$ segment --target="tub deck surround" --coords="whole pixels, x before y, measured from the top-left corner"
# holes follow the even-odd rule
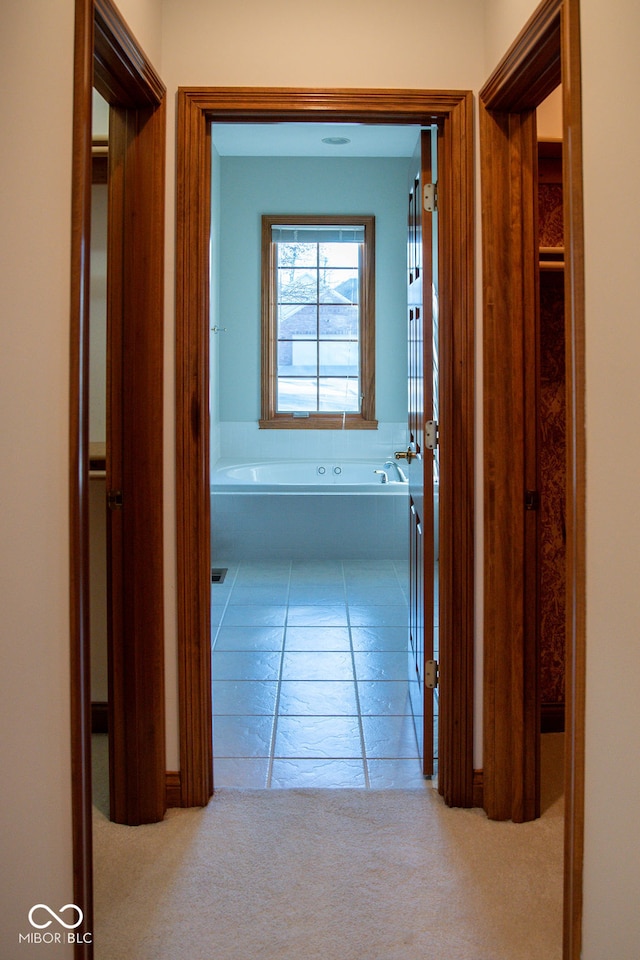
[[[392,560],[405,561],[408,555],[408,484],[389,478],[386,483],[375,471],[384,469],[385,458],[375,461],[298,460],[292,461],[219,461],[211,476],[212,556],[227,556],[230,560],[267,559],[332,559],[338,554],[344,559],[374,559],[381,556]]]
[[[374,492],[383,486],[385,494],[406,495],[408,488],[406,481],[401,481],[387,468],[387,482],[383,483],[383,476],[379,471],[383,471],[385,461],[334,460],[329,458],[319,459],[303,460],[274,460],[254,461],[220,460],[215,466],[211,479],[212,490],[223,493],[236,492],[250,493],[263,492],[334,493],[357,493],[364,490]]]

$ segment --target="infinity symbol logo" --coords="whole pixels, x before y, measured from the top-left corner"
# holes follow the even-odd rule
[[[51,925],[52,919],[47,920],[43,923],[38,923],[32,918],[36,910],[44,910],[55,920],[62,926],[69,930],[77,928],[83,922],[83,911],[76,905],[71,903],[61,907],[59,911],[60,914],[70,909],[74,909],[79,917],[75,923],[67,923],[46,904],[40,903],[33,906],[30,910],[28,916],[29,921],[32,926],[38,929],[44,929]]]

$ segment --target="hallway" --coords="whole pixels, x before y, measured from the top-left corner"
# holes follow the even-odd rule
[[[213,708],[214,712],[214,782],[218,787],[271,788],[313,787],[382,789],[427,787],[430,783],[421,774],[408,690],[406,566],[394,561],[328,561],[245,561],[227,565],[223,583],[212,583]]]
[[[522,825],[489,821],[480,810],[447,809],[435,789],[400,790],[248,790],[220,789],[205,809],[169,810],[164,823],[132,828],[113,824],[96,811],[93,818],[96,867],[96,960],[372,960],[555,960],[560,960],[562,928],[562,806],[557,801],[540,820]]]

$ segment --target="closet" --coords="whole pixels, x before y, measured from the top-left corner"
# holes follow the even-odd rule
[[[564,254],[562,160],[562,143],[559,139],[538,140],[538,245],[539,249],[538,400],[538,491],[539,495],[538,560],[539,607],[538,616],[539,644],[539,684],[542,732],[558,732],[564,730],[565,671],[566,525],[566,409],[564,307]]]

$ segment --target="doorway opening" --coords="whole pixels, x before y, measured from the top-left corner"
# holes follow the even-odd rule
[[[89,517],[91,712],[92,804],[109,817],[108,656],[108,624],[109,614],[107,522],[107,476],[106,465],[107,431],[107,292],[109,128],[109,105],[94,88],[92,102],[92,157],[89,343]]]
[[[531,521],[531,470],[537,468],[535,434],[527,417],[531,404],[535,351],[531,350],[537,302],[538,256],[534,227],[536,206],[534,173],[537,167],[536,108],[562,82],[564,271],[564,318],[566,430],[566,611],[564,957],[580,957],[582,858],[584,803],[585,511],[584,362],[584,241],[583,237],[581,95],[579,3],[575,0],[545,0],[537,9],[480,92],[480,136],[483,188],[485,427],[488,443],[485,448],[485,656],[484,796],[486,813],[497,819],[526,820],[536,816],[539,803],[539,757],[540,723],[536,616],[530,616],[537,589],[532,550],[536,543],[537,524]]]
[[[567,577],[566,572],[566,497],[567,479],[566,448],[567,425],[564,308],[564,241],[562,88],[558,86],[536,109],[537,151],[537,244],[539,252],[539,298],[537,336],[538,354],[536,384],[537,488],[540,499],[532,504],[538,525],[535,554],[539,592],[537,605],[541,750],[540,785],[540,806],[541,812],[563,786],[564,723],[566,672],[565,658]],[[556,757],[555,768],[560,775],[553,778],[543,760],[550,754]]]
[[[412,160],[421,139],[420,125],[293,123],[212,123],[211,336],[212,565],[230,569],[223,586],[212,585],[214,780],[217,786],[324,786],[380,787],[424,784],[410,700],[407,649],[409,582],[409,482],[394,452],[407,450],[407,199],[413,182]],[[278,419],[260,419],[260,358],[271,335],[277,340],[273,372],[262,369],[262,382],[273,376],[278,386],[269,403]],[[254,320],[273,302],[275,315],[261,332]],[[262,233],[262,304],[260,293],[260,224],[268,216],[268,238]],[[357,219],[370,222],[370,241],[358,234]],[[364,349],[374,369],[368,376],[357,359]],[[366,403],[368,420],[359,420],[359,406]]]
[[[439,789],[450,805],[470,806],[473,802],[472,724],[473,720],[473,293],[471,96],[467,93],[408,91],[284,91],[215,88],[179,91],[178,175],[177,324],[178,517],[188,520],[178,528],[178,583],[180,690],[181,788],[183,805],[206,803],[213,789],[210,607],[211,599],[209,393],[210,266],[211,124],[225,122],[315,121],[344,123],[432,125],[436,121],[441,127],[440,224],[442,232],[441,299],[441,356],[442,408],[441,465],[442,477],[440,553],[440,626],[442,663],[450,661],[440,693],[441,713]]]
[[[111,322],[110,361],[110,435],[102,464],[113,484],[115,513],[126,504],[126,520],[111,524],[112,617],[119,621],[112,633],[108,703],[111,817],[132,825],[162,819],[166,808],[162,591],[162,415],[162,286],[164,199],[165,87],[110,0],[76,4],[74,73],[73,190],[71,255],[70,380],[70,543],[72,812],[74,859],[74,898],[91,930],[93,905],[92,873],[90,607],[89,489],[91,464],[89,394],[89,326],[92,163],[92,100],[94,87],[110,106],[109,159],[114,176],[109,181],[109,271],[108,297]],[[90,956],[92,945],[78,944],[77,955]]]

